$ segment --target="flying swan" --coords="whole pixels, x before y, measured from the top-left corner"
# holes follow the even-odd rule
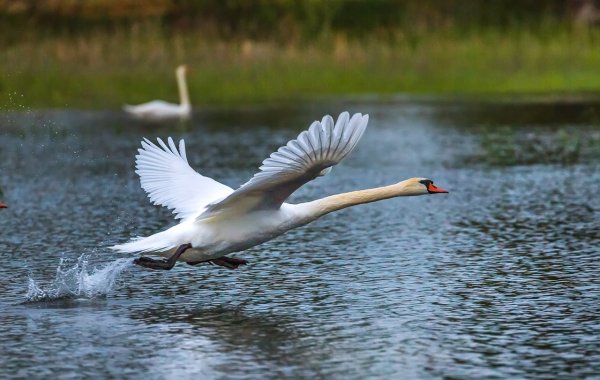
[[[180,100],[180,105],[158,100],[152,101],[138,105],[125,105],[123,108],[125,112],[136,118],[148,120],[162,120],[176,118],[181,118],[186,119],[190,117],[191,113],[191,106],[185,77],[187,70],[187,65],[180,65],[175,70]]]
[[[307,224],[331,212],[355,205],[401,196],[413,196],[429,194],[448,193],[443,189],[435,186],[429,178],[413,178],[388,186],[339,194],[309,202],[297,204],[285,203],[286,199],[304,184],[327,173],[354,149],[367,127],[368,115],[354,114],[351,118],[347,112],[343,112],[334,124],[333,118],[327,114],[321,121],[314,121],[308,129],[264,160],[260,169],[250,180],[235,190],[195,171],[188,164],[184,142],[180,140],[178,149],[170,136],[166,143],[157,138],[158,146],[146,139],[141,142],[142,147],[136,157],[136,172],[140,177],[141,185],[153,203],[172,209],[180,223],[166,230],[144,238],[135,239],[127,243],[113,246],[114,250],[125,253],[150,253],[162,256],[167,259],[137,258],[134,262],[138,265],[154,269],[171,269],[178,260],[194,265],[207,262],[231,269],[247,264],[246,260],[225,256],[230,253],[242,251],[272,239],[290,230]]]

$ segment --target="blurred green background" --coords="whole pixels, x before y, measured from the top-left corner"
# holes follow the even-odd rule
[[[0,107],[10,109],[25,107],[64,107],[107,108],[159,98],[177,102],[177,89],[172,69],[180,63],[187,63],[192,70],[188,77],[193,104],[247,103],[294,100],[324,96],[375,94],[380,95],[401,94],[459,96],[568,95],[600,92],[600,4],[593,0],[374,0],[305,1],[293,0],[217,0],[195,1],[169,0],[0,0]]]

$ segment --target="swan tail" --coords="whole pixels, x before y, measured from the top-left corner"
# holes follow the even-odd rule
[[[121,253],[137,253],[160,252],[168,251],[178,246],[179,244],[173,242],[169,235],[168,230],[146,237],[135,238],[126,243],[112,246],[111,249]]]

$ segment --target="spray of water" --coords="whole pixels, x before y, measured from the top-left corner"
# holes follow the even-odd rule
[[[118,259],[100,268],[95,267],[90,270],[88,268],[88,258],[84,253],[77,261],[74,266],[67,266],[64,258],[60,260],[56,273],[56,277],[49,284],[41,285],[29,276],[28,290],[25,298],[29,302],[54,300],[64,298],[86,298],[90,299],[106,295],[112,290],[119,275],[131,265],[131,259],[124,258]]]

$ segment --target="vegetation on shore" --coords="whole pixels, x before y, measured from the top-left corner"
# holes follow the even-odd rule
[[[110,108],[157,98],[178,101],[173,69],[180,63],[187,63],[191,69],[188,78],[192,102],[196,104],[248,103],[293,100],[319,96],[369,94],[469,95],[496,95],[600,92],[600,30],[593,27],[581,27],[560,19],[558,11],[533,19],[539,2],[519,2],[504,15],[498,1],[468,3],[482,14],[467,26],[459,1],[441,2],[447,8],[453,3],[455,16],[440,17],[440,7],[426,6],[435,0],[402,2],[405,8],[400,9],[394,0],[383,1],[368,17],[359,18],[355,26],[343,20],[365,13],[359,6],[373,7],[366,1],[338,2],[304,2],[281,0],[268,7],[260,2],[168,2],[156,0],[143,20],[123,20],[115,15],[115,22],[93,19],[94,12],[78,7],[80,14],[66,12],[71,8],[57,8],[65,12],[57,27],[55,15],[33,14],[30,29],[10,27],[25,16],[4,17],[0,8],[0,30],[13,32],[0,37],[0,108],[59,107]],[[261,23],[247,23],[252,19],[244,18],[224,27],[215,27],[234,17],[240,9],[222,4],[233,4],[242,8],[251,3]],[[123,2],[103,0],[93,4],[106,4],[106,9],[118,15]],[[198,17],[208,17],[206,26],[188,25]],[[560,1],[544,0],[551,12]],[[484,25],[488,14],[495,17],[488,27]],[[28,12],[29,0],[19,0]],[[183,9],[183,4],[196,4],[196,8]],[[489,4],[497,4],[495,13],[491,12]],[[510,23],[517,16],[526,21]],[[433,25],[422,20],[436,20]],[[410,22],[412,14],[420,15]],[[40,13],[45,8],[33,8]]]

